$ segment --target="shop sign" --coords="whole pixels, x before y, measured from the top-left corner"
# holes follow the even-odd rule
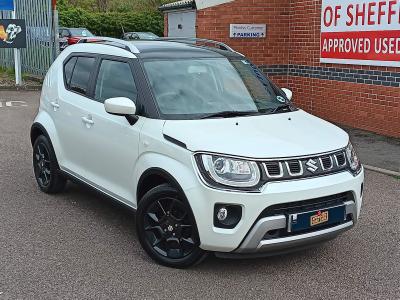
[[[363,0],[323,0],[321,14],[321,46],[320,61],[323,63],[331,63],[365,65],[400,67],[400,1],[394,0],[383,0],[379,1]]]

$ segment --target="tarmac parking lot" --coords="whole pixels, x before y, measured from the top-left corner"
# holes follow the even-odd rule
[[[0,299],[129,299],[133,298],[152,299],[226,299],[262,298],[274,299],[400,299],[400,179],[368,171],[366,173],[366,187],[361,218],[356,227],[332,241],[313,249],[288,255],[262,259],[242,260],[223,260],[211,256],[198,266],[184,270],[169,269],[155,264],[143,251],[136,236],[134,216],[132,212],[91,190],[71,183],[64,193],[54,196],[41,193],[37,187],[31,165],[30,127],[38,107],[40,92],[0,91]]]

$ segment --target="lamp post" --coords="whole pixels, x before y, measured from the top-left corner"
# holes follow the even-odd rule
[[[17,86],[23,85],[22,84],[22,80],[21,61],[21,51],[19,48],[15,48],[13,49],[14,53],[14,60],[15,78],[15,82]],[[14,9],[12,13],[12,19],[16,19],[16,7],[14,4]]]

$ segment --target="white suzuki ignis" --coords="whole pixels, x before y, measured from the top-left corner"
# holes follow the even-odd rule
[[[292,93],[275,85],[250,61],[224,44],[209,40],[187,39],[130,42],[109,38],[97,38],[91,41],[85,39],[63,51],[50,68],[44,82],[39,111],[31,129],[34,171],[38,185],[43,192],[54,193],[62,191],[68,179],[79,181],[136,210],[136,228],[141,245],[154,260],[163,265],[181,268],[199,263],[210,251],[221,257],[257,257],[284,253],[308,247],[333,238],[356,225],[362,203],[364,172],[347,134],[341,129],[298,108],[291,101]]]

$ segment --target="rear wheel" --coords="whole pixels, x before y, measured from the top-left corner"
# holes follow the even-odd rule
[[[176,189],[167,184],[164,184],[152,189],[144,195],[139,204],[136,220],[136,228],[141,245],[151,258],[163,265],[176,268],[183,268],[188,267],[200,262],[206,256],[206,252],[198,247],[200,243],[196,225],[192,212],[189,206]]]
[[[40,189],[44,192],[51,194],[61,192],[64,188],[66,184],[66,179],[60,174],[59,169],[58,163],[52,146],[50,141],[44,135],[40,135],[35,141],[33,147],[33,164],[35,177]]]

